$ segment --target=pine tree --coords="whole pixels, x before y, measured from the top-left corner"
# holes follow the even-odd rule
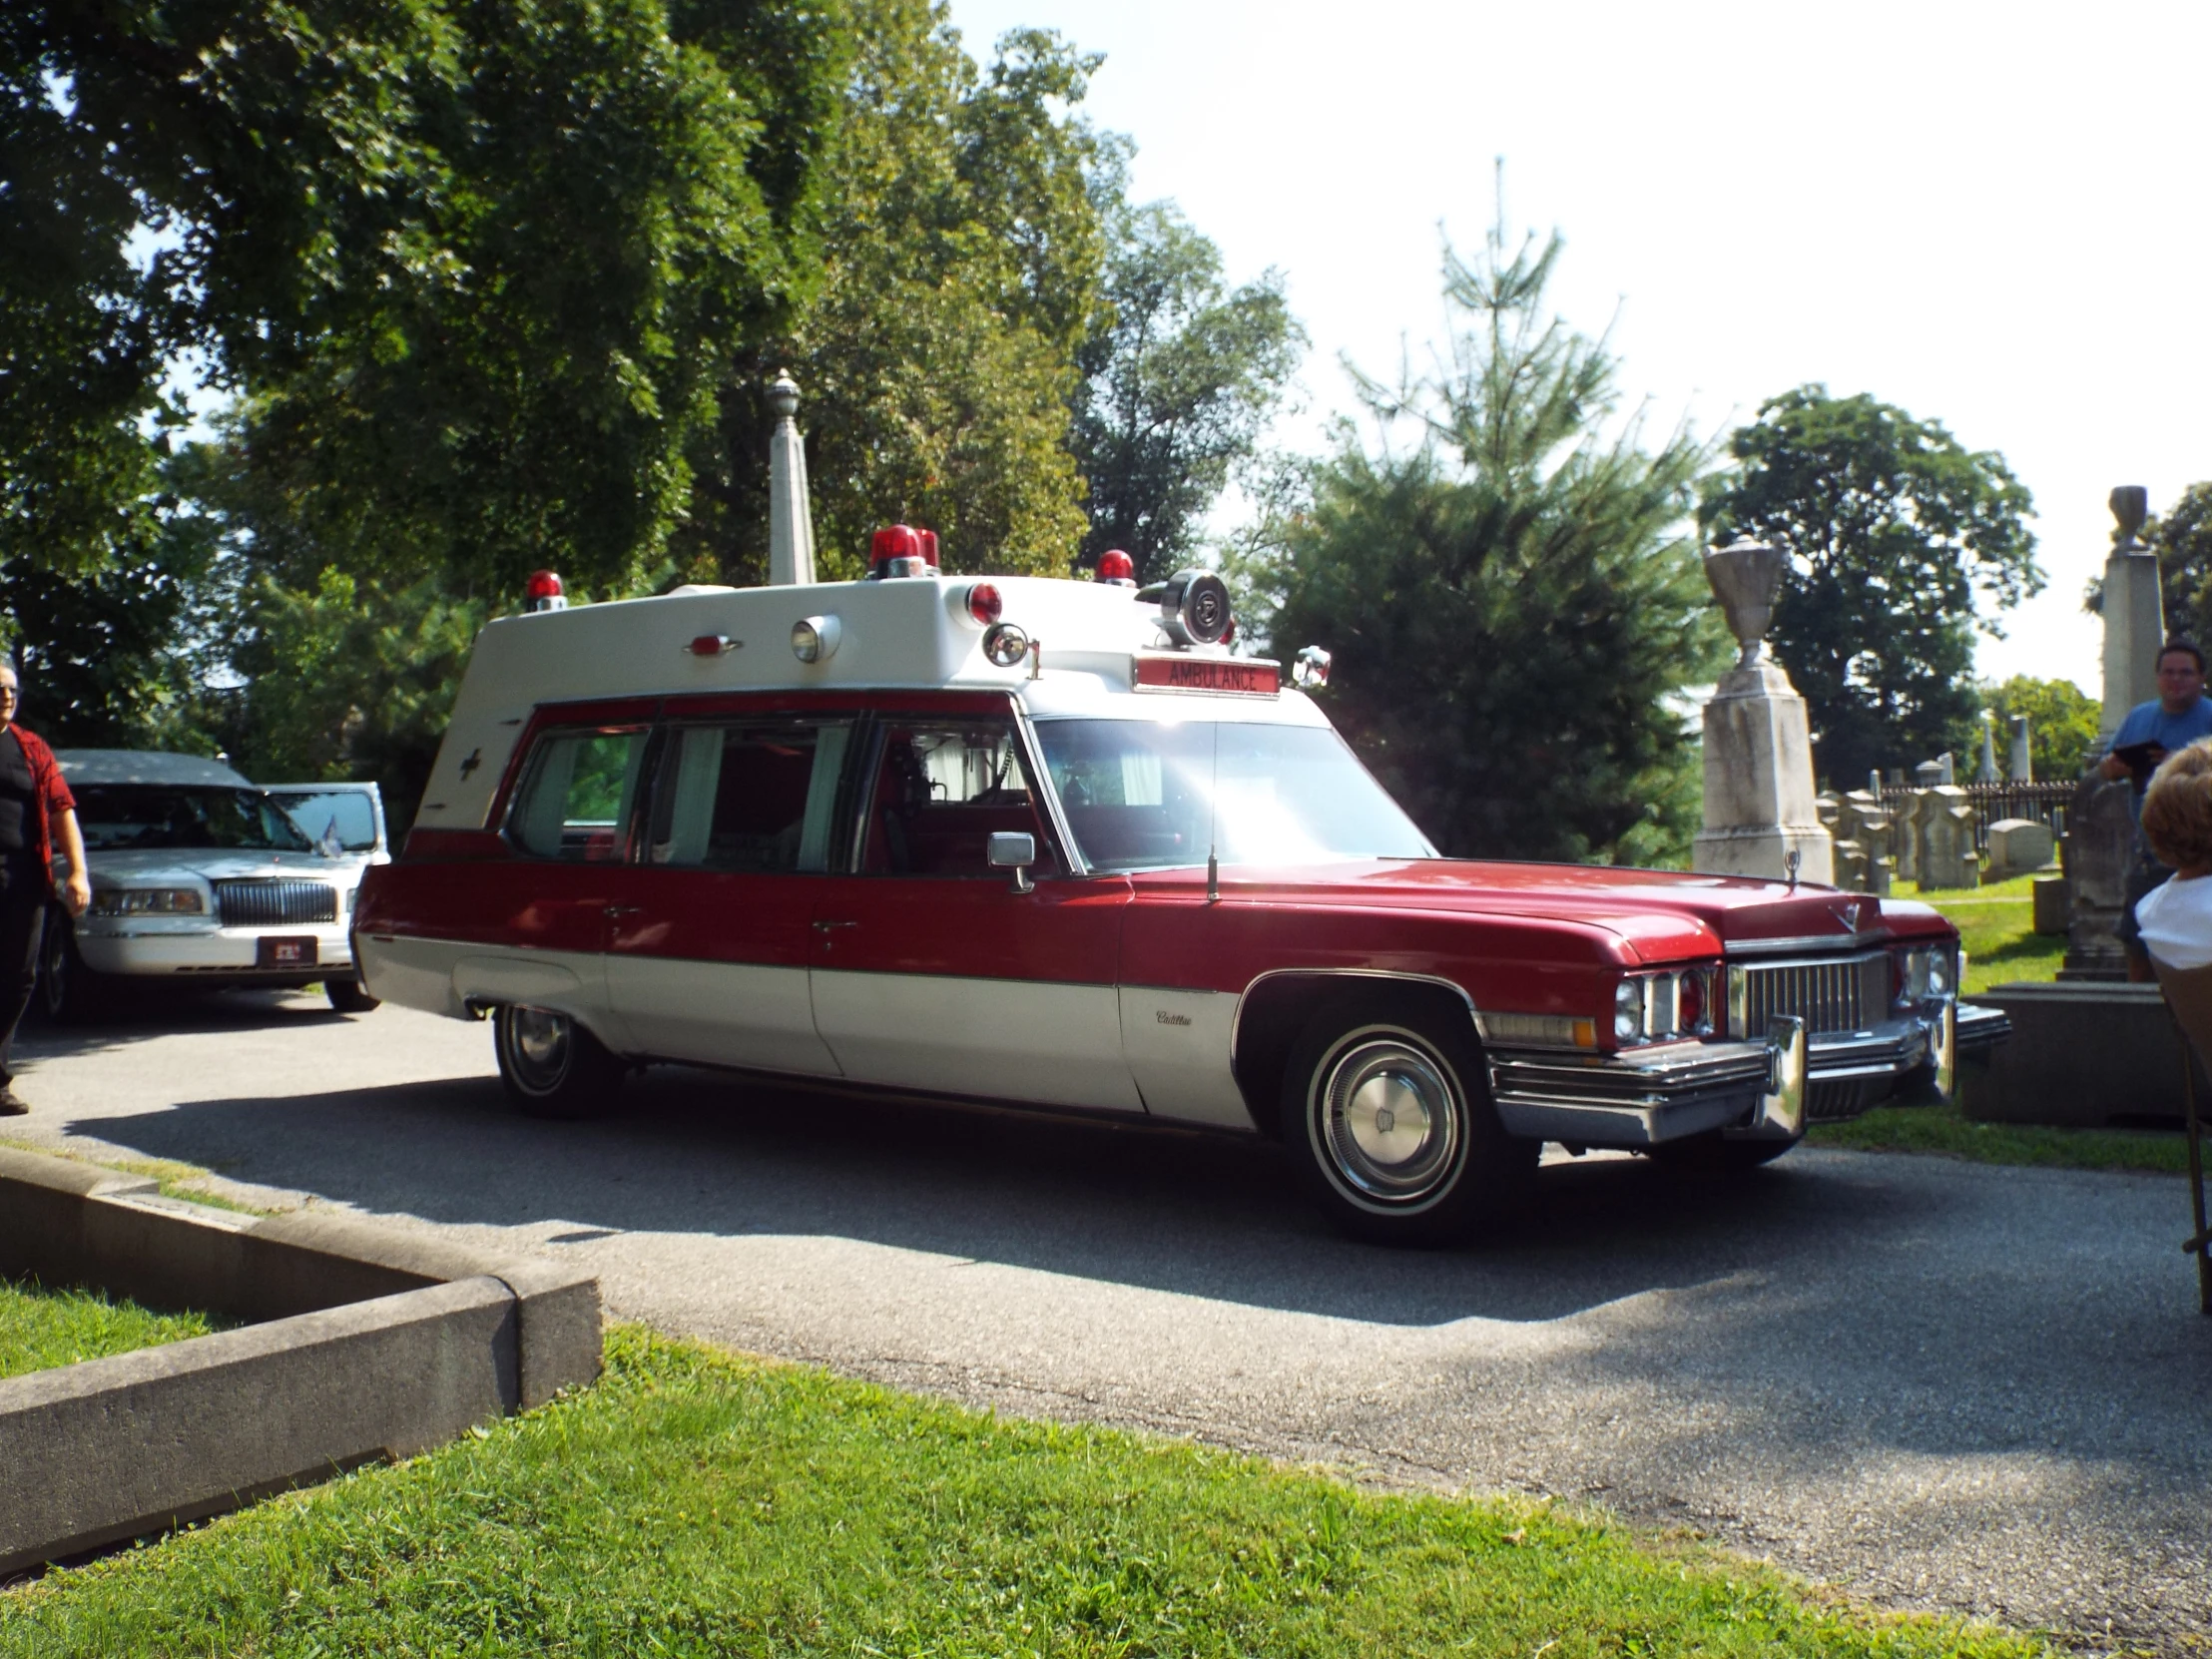
[[[1685,527],[1708,451],[1681,428],[1647,449],[1639,413],[1620,418],[1617,365],[1604,340],[1579,334],[1547,310],[1546,292],[1562,243],[1526,239],[1508,256],[1500,225],[1471,265],[1446,249],[1444,293],[1455,332],[1429,372],[1389,388],[1361,376],[1362,397],[1382,432],[1372,449],[1348,425],[1335,453],[1312,471],[1307,501],[1281,518],[1280,550],[1259,572],[1267,630],[1279,654],[1317,643],[1335,655],[1326,707],[1379,777],[1447,854],[1648,861],[1680,858],[1698,822],[1697,749],[1681,692],[1718,672],[1725,646]],[[1416,437],[1409,448],[1390,442],[1406,426]]]

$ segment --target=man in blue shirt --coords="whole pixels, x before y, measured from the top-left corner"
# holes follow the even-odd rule
[[[2163,645],[2156,664],[2160,698],[2132,708],[2114,736],[2110,751],[2096,770],[2107,780],[2131,779],[2136,813],[2155,768],[2166,756],[2212,734],[2212,701],[2205,698],[2206,666],[2204,654],[2193,644],[2176,638]],[[2142,847],[2126,884],[2123,913],[2116,931],[2127,951],[2130,980],[2147,981],[2152,977],[2148,956],[2140,943],[2134,905],[2173,873]]]

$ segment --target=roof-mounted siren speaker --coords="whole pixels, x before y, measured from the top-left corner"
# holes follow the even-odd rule
[[[1234,628],[1229,591],[1220,576],[1198,569],[1187,569],[1174,574],[1159,590],[1160,625],[1169,638],[1178,645],[1217,645],[1230,638]]]
[[[935,532],[898,524],[874,531],[871,540],[868,579],[873,580],[936,574],[939,566],[938,540]]]
[[[550,569],[541,569],[531,574],[526,583],[524,614],[563,610],[568,606],[561,578]]]
[[[1095,570],[1095,579],[1099,584],[1128,588],[1136,587],[1134,560],[1125,550],[1110,549],[1100,555]]]

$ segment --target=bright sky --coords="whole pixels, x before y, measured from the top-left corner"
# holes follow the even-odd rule
[[[1493,157],[1505,157],[1508,220],[1567,238],[1555,298],[1570,322],[1594,332],[1615,315],[1624,390],[1648,397],[1661,427],[1686,412],[1702,434],[1744,423],[1763,399],[1806,380],[1879,396],[2004,457],[2034,495],[2046,592],[2005,619],[2009,639],[1980,646],[1982,675],[2065,676],[2099,696],[2101,632],[2079,599],[2108,552],[2110,486],[2140,482],[2159,511],[2190,481],[2211,477],[2212,339],[2202,295],[2212,265],[2203,66],[2212,59],[2212,7],[2178,1],[2071,7],[1862,0],[1847,7],[1685,0],[1669,5],[1467,0],[952,0],[952,18],[979,59],[1006,27],[1044,25],[1107,57],[1089,99],[1094,120],[1134,137],[1137,197],[1172,197],[1220,247],[1235,280],[1277,266],[1315,344],[1303,376],[1311,409],[1280,436],[1310,445],[1324,416],[1353,407],[1341,355],[1381,374],[1440,333],[1438,224],[1471,251],[1491,219]]]

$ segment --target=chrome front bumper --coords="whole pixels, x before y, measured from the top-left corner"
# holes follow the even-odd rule
[[[1508,1135],[1587,1146],[1636,1149],[1717,1130],[1749,1138],[1796,1139],[1811,1119],[1848,1118],[1907,1091],[1928,1100],[1953,1098],[1957,1056],[1987,1049],[2010,1033],[2004,1012],[1943,1000],[1866,1031],[1805,1034],[1800,1019],[1776,1017],[1766,1039],[1683,1043],[1611,1055],[1506,1049],[1491,1053],[1491,1094]]]
[[[307,983],[319,980],[331,972],[350,974],[353,957],[348,929],[342,922],[243,928],[151,924],[86,917],[76,922],[76,942],[84,965],[98,973],[120,976],[202,977],[212,982]],[[315,938],[317,963],[296,969],[259,966],[259,940],[265,935]]]

